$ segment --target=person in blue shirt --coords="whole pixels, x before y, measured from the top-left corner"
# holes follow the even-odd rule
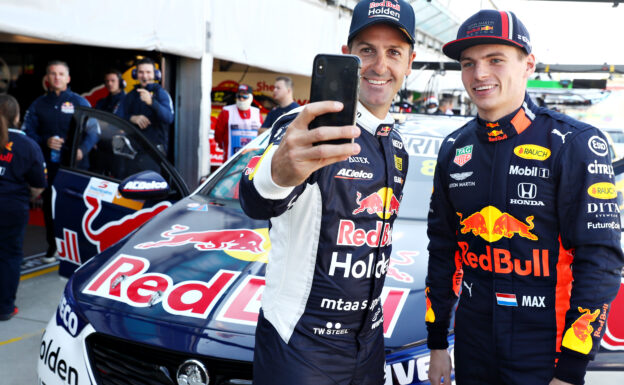
[[[106,97],[104,97],[97,101],[95,108],[99,110],[115,113],[120,103],[122,102],[126,95],[124,88],[125,88],[125,82],[120,72],[114,69],[109,69],[104,76],[104,84],[109,93]]]
[[[27,110],[24,119],[22,130],[40,146],[48,167],[48,185],[52,186],[59,168],[60,154],[68,150],[64,144],[76,106],[92,107],[86,99],[72,91],[68,86],[71,80],[68,65],[61,61],[53,61],[47,64],[45,78],[48,89],[46,93],[35,100]],[[51,203],[51,189],[47,188],[42,195],[44,216],[48,248],[46,254],[42,259],[46,263],[54,262],[56,252]],[[99,139],[99,129],[95,123],[91,122],[76,153],[77,167],[82,168],[88,168],[88,161],[87,154]]]
[[[293,82],[291,78],[286,76],[278,76],[275,82],[273,92],[273,97],[278,104],[278,105],[271,110],[267,115],[261,127],[258,132],[259,135],[267,129],[271,128],[273,124],[279,117],[300,105],[294,101],[293,94]]]
[[[0,223],[0,321],[8,320],[18,313],[18,309],[15,305],[16,294],[20,277],[20,267],[23,256],[23,243],[24,235],[29,216],[29,200],[39,196],[46,186],[46,177],[45,164],[42,152],[38,145],[21,131],[10,127],[17,127],[19,120],[19,105],[15,98],[7,94],[0,94],[0,215],[3,219]]]
[[[169,137],[169,129],[174,119],[174,110],[172,100],[168,92],[162,88],[159,84],[154,82],[156,75],[156,70],[154,61],[147,57],[137,61],[136,72],[136,77],[139,82],[132,91],[130,91],[119,105],[116,114],[136,125],[149,140],[160,150],[164,153],[167,153]]]

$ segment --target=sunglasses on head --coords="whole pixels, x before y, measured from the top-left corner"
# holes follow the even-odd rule
[[[250,96],[250,94],[246,94],[238,93],[240,94],[236,94],[236,98],[246,100],[244,99],[248,99]]]

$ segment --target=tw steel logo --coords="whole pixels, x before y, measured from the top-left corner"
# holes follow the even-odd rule
[[[195,249],[204,251],[219,250],[223,250],[229,255],[239,259],[250,261],[259,261],[266,262],[266,255],[270,246],[267,228],[255,230],[246,229],[211,230],[205,231],[186,231],[190,227],[178,224],[175,224],[168,230],[161,233],[161,237],[166,239],[153,242],[146,242],[135,245],[135,249],[148,249],[164,247],[177,247],[187,245],[193,245]]]
[[[479,236],[489,242],[495,242],[501,239],[502,237],[511,238],[516,234],[520,236],[535,241],[539,238],[530,231],[534,228],[533,220],[535,216],[530,216],[526,217],[524,222],[507,213],[503,213],[494,206],[487,206],[480,211],[472,214],[464,219],[461,213],[456,213],[460,217],[461,233],[466,234],[471,231],[475,236]]]
[[[393,189],[391,188],[383,187],[377,191],[363,198],[361,193],[358,190],[356,201],[357,207],[351,214],[356,215],[365,212],[369,214],[376,214],[383,219],[389,219],[393,214],[397,215],[400,205],[400,198],[398,199],[393,193]]]
[[[107,223],[99,229],[95,230],[91,226],[101,210],[101,200],[92,196],[84,196],[85,203],[88,209],[83,218],[82,223],[82,229],[87,240],[97,247],[99,253],[106,249],[165,209],[172,205],[168,202],[162,202],[150,208],[140,210],[130,215],[125,216],[117,221],[112,221]]]

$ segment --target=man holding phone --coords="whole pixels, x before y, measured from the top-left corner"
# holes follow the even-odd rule
[[[397,0],[381,2],[366,0],[358,3],[354,9],[347,45],[342,48],[342,53],[356,55],[361,59],[361,75],[358,101],[344,101],[357,104],[356,125],[322,126],[309,130],[309,124],[318,116],[343,110],[343,104],[330,100],[308,104],[283,116],[273,125],[270,143],[262,157],[254,159],[241,178],[240,196],[243,208],[250,217],[270,220],[271,249],[266,272],[266,282],[256,334],[254,361],[254,384],[379,384],[384,382],[385,360],[383,333],[383,317],[380,297],[390,257],[392,225],[398,211],[407,170],[408,157],[399,134],[394,129],[389,109],[406,76],[412,71],[415,21],[414,11],[407,1]],[[349,143],[337,144],[319,143],[346,138]]]

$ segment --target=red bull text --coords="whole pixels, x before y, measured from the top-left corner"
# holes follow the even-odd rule
[[[485,253],[479,255],[469,249],[469,243],[460,241],[458,244],[460,249],[462,264],[468,267],[501,274],[515,274],[521,276],[550,277],[549,252],[547,249],[532,249],[532,257],[513,258],[510,251],[506,249],[496,248],[487,245],[485,249]]]

